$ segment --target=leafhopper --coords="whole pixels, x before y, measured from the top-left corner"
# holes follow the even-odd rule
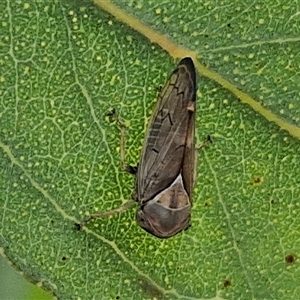
[[[146,231],[159,238],[169,238],[188,228],[190,223],[192,203],[192,195],[195,179],[195,126],[196,104],[196,74],[194,64],[191,58],[187,57],[180,61],[177,67],[170,76],[166,84],[161,90],[156,106],[149,122],[139,164],[137,168],[125,166],[124,148],[124,126],[114,113],[112,113],[121,126],[121,159],[124,169],[136,174],[135,190],[133,194],[133,199],[114,210],[91,215],[80,223],[79,227],[83,226],[91,219],[101,218],[124,211],[135,204],[139,204],[136,216],[137,223]]]

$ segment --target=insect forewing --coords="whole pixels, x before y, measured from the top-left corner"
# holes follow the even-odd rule
[[[150,120],[144,146],[142,152],[141,159],[138,167],[136,183],[136,194],[140,207],[137,213],[137,221],[144,229],[156,236],[162,238],[171,237],[189,226],[192,201],[191,199],[194,182],[195,149],[194,144],[195,129],[196,97],[196,75],[194,65],[192,59],[187,57],[181,60],[177,67],[173,72],[161,92],[153,114]]]

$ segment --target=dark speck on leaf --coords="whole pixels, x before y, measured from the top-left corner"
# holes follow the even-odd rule
[[[224,287],[226,288],[230,286],[231,286],[231,281],[229,279],[225,279],[223,283]]]
[[[295,262],[296,258],[296,256],[292,254],[290,254],[286,256],[285,259],[286,263],[289,264],[293,264]]]

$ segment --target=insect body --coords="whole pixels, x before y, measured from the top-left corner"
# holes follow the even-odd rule
[[[127,202],[122,206],[114,210],[98,214],[91,215],[81,223],[80,227],[92,218],[99,218],[124,211],[137,202],[139,206],[136,216],[137,223],[148,232],[159,238],[167,238],[175,235],[189,226],[192,203],[192,193],[194,185],[195,176],[195,129],[196,99],[196,73],[192,59],[188,57],[182,59],[169,78],[166,84],[161,91],[158,101],[149,123],[139,165],[137,169],[125,167],[126,170],[136,170],[136,182],[133,200]],[[121,147],[124,143],[124,139],[121,134]],[[124,160],[124,152],[121,152],[121,160]],[[123,130],[125,126],[119,121]]]
[[[196,87],[196,74],[192,58],[183,58],[173,72],[161,92],[153,114],[149,123],[145,141],[136,177],[136,200],[140,204],[136,216],[138,224],[148,232],[160,238],[170,237],[185,229],[189,226],[192,201],[192,192],[194,184],[195,154],[195,139]]]

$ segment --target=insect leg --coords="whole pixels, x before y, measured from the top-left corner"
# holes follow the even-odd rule
[[[136,205],[136,202],[133,200],[129,200],[123,204],[119,207],[115,209],[100,213],[92,214],[87,217],[82,221],[80,223],[76,223],[75,225],[77,230],[81,230],[83,226],[85,226],[90,220],[94,219],[103,218],[117,214],[124,212],[128,209]]]
[[[194,171],[194,175],[193,173],[194,178],[194,182],[196,181],[197,171],[197,166],[196,168],[198,161],[199,151],[203,148],[208,146],[208,145],[212,143],[212,140],[210,135],[207,135],[207,136],[206,140],[199,145],[197,145],[195,146],[195,150],[197,150],[195,154],[195,160],[194,165],[195,163]]]
[[[121,133],[120,142],[120,151],[121,167],[123,170],[131,174],[135,175],[137,172],[137,166],[133,166],[126,164],[125,159],[125,142],[126,130],[126,126],[125,124],[117,114],[115,109],[113,109],[107,113],[107,117],[108,116],[115,120],[118,125],[120,128]]]
[[[125,138],[126,126],[122,120],[120,119],[116,113],[115,108],[108,113],[106,115],[114,119],[120,128],[121,132],[120,147],[121,165],[122,169],[130,173],[135,175],[137,171],[137,167],[130,166],[125,163]],[[136,201],[134,200],[129,200],[123,204],[119,207],[105,212],[96,213],[90,215],[80,222],[75,224],[77,230],[79,230],[89,222],[90,220],[95,219],[103,218],[124,212],[128,209],[136,205]]]
[[[213,142],[210,135],[207,135],[207,136],[206,140],[199,145],[196,146],[196,150],[198,150],[198,151],[207,146]]]

